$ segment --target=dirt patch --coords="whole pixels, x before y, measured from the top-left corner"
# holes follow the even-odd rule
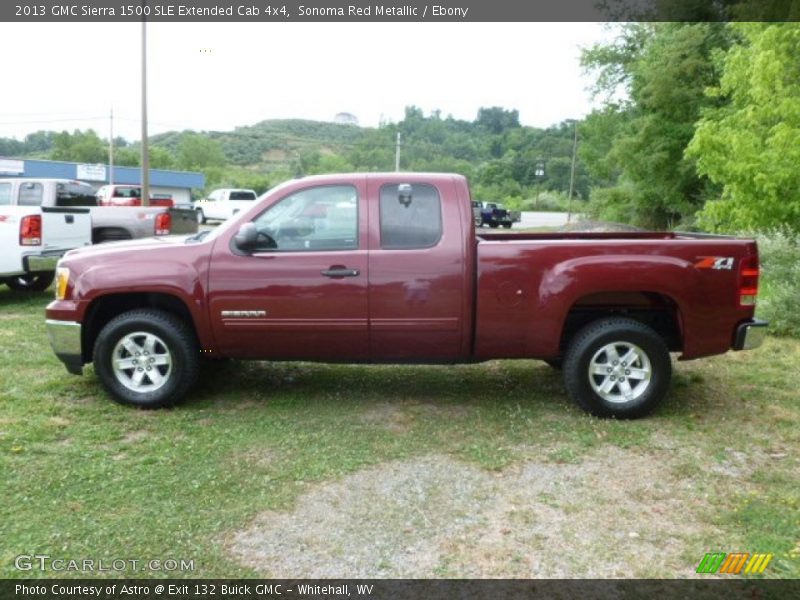
[[[137,443],[142,441],[150,436],[150,432],[145,430],[139,430],[126,433],[120,441],[122,443],[130,444]]]
[[[245,530],[232,534],[227,545],[236,559],[267,577],[351,578],[508,577],[680,577],[693,575],[695,565],[685,555],[699,535],[714,535],[698,514],[706,505],[692,478],[670,479],[661,458],[637,451],[606,447],[603,452],[576,465],[528,461],[499,473],[491,473],[445,456],[430,456],[409,461],[388,463],[352,474],[336,482],[315,486],[299,498],[293,512],[264,512]]]
[[[413,425],[414,420],[414,416],[404,411],[401,404],[381,403],[372,406],[363,413],[360,420],[367,425],[381,427],[391,432],[400,434],[409,431]]]
[[[370,426],[382,427],[391,432],[401,434],[410,431],[417,420],[426,420],[432,418],[442,418],[455,419],[464,417],[470,413],[470,408],[458,405],[444,405],[428,402],[413,401],[400,403],[383,403],[375,404],[365,411],[361,417],[362,422]]]

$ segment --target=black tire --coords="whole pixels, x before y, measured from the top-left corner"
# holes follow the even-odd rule
[[[94,346],[94,369],[104,387],[118,403],[149,409],[171,406],[180,401],[198,378],[199,353],[194,334],[188,325],[170,313],[153,309],[137,309],[122,314],[110,321],[100,332]],[[122,349],[117,356],[118,360],[142,361],[139,366],[119,370],[119,378],[112,364],[117,346],[126,338],[135,345],[139,344],[143,355],[147,354],[148,340],[158,340],[151,345],[153,355],[147,357]],[[166,354],[169,359],[169,366],[156,364],[149,366],[162,381],[159,387],[159,382],[141,368],[147,368],[145,361],[163,359]],[[134,380],[137,370],[143,373],[137,385]],[[121,379],[129,383],[124,384]]]
[[[645,416],[655,409],[667,393],[670,383],[672,370],[669,352],[664,340],[651,328],[635,320],[624,318],[607,318],[591,323],[578,332],[572,340],[564,358],[564,378],[568,394],[577,405],[592,415],[605,418],[633,419]],[[623,360],[627,355],[630,365]]]
[[[46,290],[54,280],[55,276],[55,272],[40,272],[38,273],[31,273],[7,278],[3,281],[13,290],[21,292],[41,292]]]
[[[207,221],[205,217],[204,213],[202,209],[196,209],[196,216],[198,224],[206,224]]]
[[[498,228],[499,224],[498,222],[490,222],[489,225],[492,228]]]
[[[503,227],[507,229],[510,229],[512,227],[512,223],[503,223]]]

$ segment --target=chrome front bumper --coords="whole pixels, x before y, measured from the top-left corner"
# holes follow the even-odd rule
[[[51,346],[55,354],[62,362],[65,366],[68,372],[78,375],[82,374],[83,359],[82,358],[82,326],[78,322],[54,320],[48,319],[46,322],[46,329]]]
[[[768,322],[754,318],[752,321],[740,324],[737,328],[733,348],[735,350],[747,350],[757,348],[763,343],[767,330]]]

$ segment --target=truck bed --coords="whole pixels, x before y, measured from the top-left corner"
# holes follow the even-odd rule
[[[753,307],[741,307],[735,300],[740,282],[739,266],[745,257],[757,254],[755,240],[687,233],[644,231],[635,232],[501,233],[477,236],[477,289],[475,357],[551,357],[559,355],[560,325],[567,321],[567,330],[581,327],[583,316],[595,311],[612,310],[617,314],[650,312],[672,316],[664,327],[674,329],[674,338],[684,340],[670,349],[682,353],[681,358],[693,358],[726,352],[731,346],[730,333],[736,324],[753,317]],[[533,325],[520,328],[520,322]]]

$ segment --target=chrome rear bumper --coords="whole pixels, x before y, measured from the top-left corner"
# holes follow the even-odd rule
[[[736,350],[747,350],[757,348],[763,343],[767,330],[768,322],[756,318],[751,321],[743,323],[738,326],[736,332],[733,349]]]

